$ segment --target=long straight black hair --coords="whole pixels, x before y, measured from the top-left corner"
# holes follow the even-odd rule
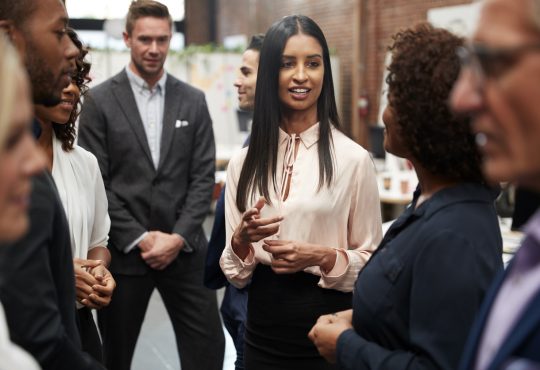
[[[282,118],[282,105],[279,99],[279,77],[284,47],[290,37],[301,33],[316,38],[323,50],[324,73],[322,90],[317,103],[317,113],[319,124],[319,138],[318,142],[319,164],[319,189],[325,185],[330,186],[334,176],[334,169],[331,124],[340,129],[340,122],[336,106],[328,45],[321,29],[313,20],[308,17],[300,15],[292,15],[283,18],[272,25],[266,34],[260,54],[255,97],[254,113],[250,143],[240,176],[237,191],[236,203],[239,210],[244,213],[250,197],[255,191],[260,192],[270,203],[269,186],[271,178],[274,189],[277,191],[276,175],[277,159],[279,140],[279,128]]]

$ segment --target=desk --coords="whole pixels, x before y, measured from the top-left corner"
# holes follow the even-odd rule
[[[417,186],[418,180],[415,171],[385,171],[377,174],[377,180],[380,200],[383,203],[402,205],[407,205],[412,201],[413,193]]]
[[[418,180],[415,171],[384,171],[377,174],[377,179],[379,194],[381,205],[381,212],[383,221],[394,219],[402,213],[406,205],[410,204],[413,198],[413,193],[418,184]]]

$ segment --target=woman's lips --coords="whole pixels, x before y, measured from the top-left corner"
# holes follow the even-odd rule
[[[306,99],[309,94],[311,90],[312,89],[306,88],[290,88],[289,91],[293,98],[297,100],[302,100]]]

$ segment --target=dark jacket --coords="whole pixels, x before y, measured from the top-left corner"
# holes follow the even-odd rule
[[[341,369],[441,369],[450,370],[456,369],[468,334],[488,286],[498,271],[502,270],[502,243],[498,221],[493,202],[493,191],[477,184],[464,184],[441,190],[414,210],[420,191],[416,192],[412,205],[396,220],[386,234],[378,249],[358,276],[353,297],[353,320],[354,330],[348,330],[339,337],[337,345],[337,360]]]
[[[4,306],[11,339],[34,356],[44,370],[105,369],[86,353],[82,352],[76,319],[74,271],[67,220],[52,178],[47,172],[34,178],[29,212],[30,218],[30,228],[26,235],[16,243],[0,247],[0,300]]]

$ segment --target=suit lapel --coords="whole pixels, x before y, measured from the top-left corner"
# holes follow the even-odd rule
[[[182,91],[179,84],[168,74],[166,84],[165,95],[164,114],[163,118],[161,139],[160,158],[158,167],[158,171],[162,166],[167,157],[168,152],[170,148],[175,131],[175,127],[176,121],[182,100]]]
[[[125,71],[123,71],[114,78],[113,93],[117,100],[129,124],[133,130],[147,158],[151,162],[152,168],[154,167],[145,131],[135,99],[129,80]]]
[[[508,359],[513,352],[518,348],[532,331],[537,330],[540,325],[540,310],[537,308],[540,307],[540,292],[537,292],[533,299],[528,303],[524,312],[520,316],[516,325],[511,330],[507,338],[504,340],[502,345],[492,362],[490,368],[498,369],[501,364]]]
[[[485,296],[482,304],[474,324],[470,332],[464,351],[460,369],[470,369],[474,368],[478,352],[478,347],[494,302],[498,292],[508,272],[508,268],[499,274],[498,274]]]

